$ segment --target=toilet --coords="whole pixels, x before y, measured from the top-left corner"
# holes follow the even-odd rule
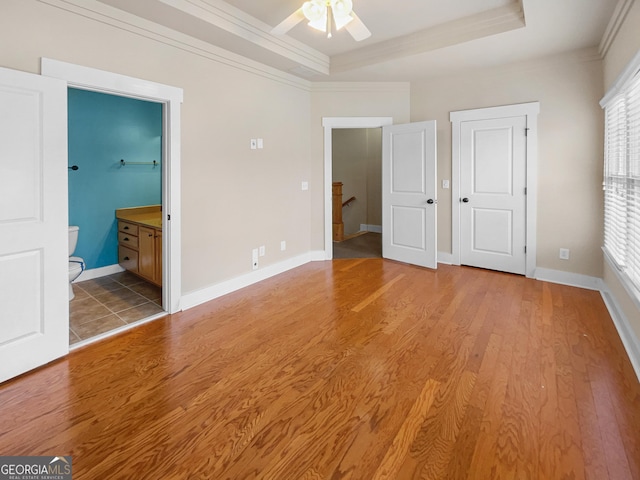
[[[68,226],[69,238],[69,302],[74,298],[74,293],[72,285],[72,282],[78,278],[85,268],[84,260],[81,258],[72,256],[75,250],[77,243],[79,231],[79,226]]]

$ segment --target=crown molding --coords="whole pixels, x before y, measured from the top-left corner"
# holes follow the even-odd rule
[[[325,75],[329,75],[330,60],[328,56],[288,36],[271,34],[272,27],[237,8],[221,0],[158,0],[160,2],[207,23],[221,29],[271,52],[282,56],[316,72]]]
[[[457,82],[472,85],[477,83],[478,79],[490,80],[494,79],[498,81],[505,78],[513,78],[513,76],[520,76],[527,75],[546,70],[558,70],[570,63],[577,64],[587,64],[595,62],[603,62],[596,47],[589,47],[566,52],[495,66],[483,66],[447,74],[436,76],[420,81],[414,82],[418,84],[422,83],[427,84],[431,82],[440,82],[444,79],[449,82]]]
[[[500,7],[452,21],[407,35],[361,48],[344,54],[335,55],[331,57],[331,73],[339,73],[404,57],[418,54],[508,31],[526,26],[523,6],[521,2],[516,2],[510,5]]]
[[[247,72],[280,83],[307,91],[311,89],[311,82],[293,75],[255,61],[169,28],[100,2],[96,0],[37,0],[41,3],[129,32],[196,55],[226,66]]]
[[[410,82],[314,82],[311,87],[312,93],[341,93],[339,92],[352,93],[362,92],[371,93],[410,93]]]
[[[635,0],[619,0],[612,16],[608,24],[599,46],[599,52],[602,58],[606,56],[611,46],[615,40],[625,19]]]

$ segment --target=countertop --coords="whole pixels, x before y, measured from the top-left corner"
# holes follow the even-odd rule
[[[122,220],[153,228],[160,229],[162,228],[162,213],[160,205],[147,206],[126,208],[116,210],[116,218]]]

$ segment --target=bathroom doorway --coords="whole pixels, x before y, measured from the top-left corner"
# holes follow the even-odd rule
[[[68,88],[68,187],[69,225],[79,226],[79,235],[73,257],[82,259],[84,270],[73,284],[74,298],[69,301],[69,343],[72,345],[164,312],[162,305],[162,285],[161,272],[155,279],[155,273],[148,279],[125,270],[119,260],[120,243],[125,243],[138,254],[138,235],[119,235],[119,223],[115,213],[121,209],[152,208],[157,210],[149,227],[161,237],[162,183],[162,152],[163,104],[76,88]],[[162,255],[161,244],[154,250],[151,255]],[[137,264],[133,267],[124,263],[137,273]]]
[[[180,238],[180,113],[183,94],[182,89],[117,74],[43,58],[42,63],[42,75],[66,80],[69,87],[159,104],[162,111],[161,156],[155,167],[160,169],[161,183],[161,214],[158,227],[161,233],[159,240],[162,250],[161,262],[162,266],[161,293],[157,289],[141,295],[147,299],[146,303],[155,303],[162,311],[137,320],[131,320],[111,330],[73,344],[74,348],[128,329],[134,325],[160,317],[168,313],[174,313],[180,310],[181,275]],[[116,282],[123,293],[123,287],[134,291],[130,282],[140,280],[135,276],[131,276],[127,273],[102,271],[108,275],[90,279],[94,283],[109,283]]]

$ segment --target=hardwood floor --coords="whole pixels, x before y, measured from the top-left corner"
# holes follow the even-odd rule
[[[441,266],[436,272],[377,258],[312,263],[193,309],[148,324],[77,351],[52,364],[0,386],[0,451],[4,455],[73,455],[74,479],[468,479],[640,479],[640,386],[598,292],[540,282],[513,275],[462,267]]]

